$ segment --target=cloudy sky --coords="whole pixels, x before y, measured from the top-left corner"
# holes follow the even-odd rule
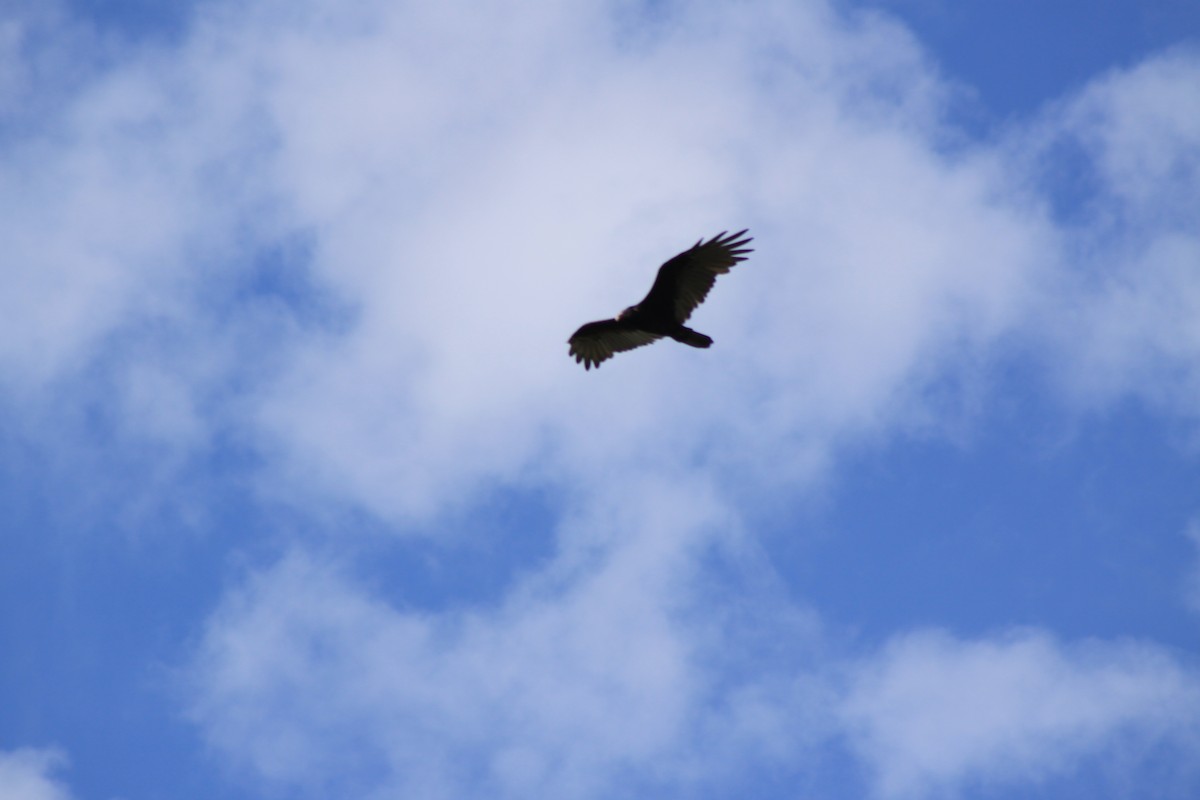
[[[914,0],[407,2],[401,0],[0,0],[0,796],[14,800],[329,798],[1196,798],[1200,788],[1200,10],[1194,0],[1050,0],[1038,3]],[[753,257],[722,279],[692,322],[717,342],[706,352],[663,341],[586,372],[566,355],[570,331],[640,299],[661,262],[701,237],[745,227],[755,236]]]

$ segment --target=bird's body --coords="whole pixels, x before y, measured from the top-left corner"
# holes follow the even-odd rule
[[[753,239],[741,238],[747,231],[743,230],[732,235],[720,234],[707,242],[700,240],[691,248],[670,259],[661,266],[651,290],[641,302],[622,311],[616,318],[588,323],[580,327],[569,339],[569,354],[590,370],[615,354],[651,343],[664,336],[700,349],[710,347],[713,339],[682,324],[706,297],[718,274],[726,273],[752,250],[743,247]]]

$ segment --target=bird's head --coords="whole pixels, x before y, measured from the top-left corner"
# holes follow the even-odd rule
[[[617,315],[615,319],[619,321],[624,319],[632,315],[636,311],[638,307],[636,305],[628,307],[622,311]]]

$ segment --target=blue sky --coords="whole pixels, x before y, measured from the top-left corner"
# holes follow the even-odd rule
[[[520,8],[317,0],[176,3],[14,0],[0,15],[0,783],[5,800],[314,797],[1194,798],[1200,786],[1200,113],[1200,7],[1184,0],[1015,3],[944,2],[531,3]],[[566,356],[569,332],[641,298],[658,264],[698,238],[745,226],[755,235],[755,254],[721,281],[692,321],[717,342],[706,352],[661,342],[586,372]]]

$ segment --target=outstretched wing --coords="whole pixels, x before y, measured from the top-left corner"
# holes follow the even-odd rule
[[[683,323],[706,298],[718,275],[728,273],[731,267],[744,260],[752,250],[744,247],[753,237],[740,238],[749,230],[745,229],[729,235],[724,232],[706,242],[700,240],[691,248],[673,257],[661,266],[651,290],[639,306],[660,314],[671,314],[676,322]]]
[[[574,356],[577,363],[584,363],[586,369],[590,370],[593,365],[597,366],[611,357],[614,353],[626,351],[652,343],[661,336],[631,327],[620,320],[613,319],[588,323],[580,327],[568,340],[570,347],[569,354]]]

